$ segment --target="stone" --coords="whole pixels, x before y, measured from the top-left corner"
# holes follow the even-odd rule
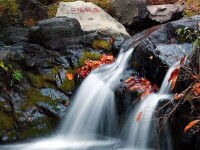
[[[173,20],[174,19],[178,19],[182,17],[183,10],[184,10],[183,6],[179,5],[171,4],[168,4],[164,5],[153,5],[147,6],[147,8],[150,14],[149,15],[150,19],[157,22],[162,23]]]
[[[198,16],[196,16],[191,18],[186,18],[176,21],[168,23],[164,25],[154,27],[147,30],[143,32],[143,36],[145,37],[135,48],[132,55],[132,62],[133,68],[135,68],[141,75],[146,77],[153,83],[160,85],[164,77],[167,70],[166,66],[170,66],[181,59],[185,53],[187,57],[188,57],[192,56],[193,52],[193,43],[188,41],[189,42],[185,41],[183,44],[178,38],[180,37],[176,34],[177,29],[188,27],[192,29],[196,29]],[[144,35],[146,34],[146,38]]]
[[[1,35],[0,40],[1,40],[6,44],[13,44],[21,42],[28,42],[29,40],[28,34],[28,30],[23,28],[11,27],[5,29],[0,33]]]
[[[150,5],[158,5],[169,4],[173,4],[177,2],[179,0],[147,0],[147,4]]]
[[[96,31],[100,29],[111,29],[116,31],[114,32],[118,32],[127,35],[125,36],[129,36],[129,35],[126,31],[125,27],[113,18],[101,8],[94,4],[90,2],[77,1],[75,2],[60,2],[58,10],[56,16],[66,16],[70,18],[75,18],[80,22],[81,26],[81,28],[85,31]]]
[[[147,21],[148,16],[148,12],[146,6],[146,0],[123,0],[125,1],[119,0],[112,0],[111,2],[111,6],[112,16],[118,20],[119,22],[128,27],[135,28],[137,27],[137,29],[140,28],[145,28],[143,27],[147,25],[146,19]]]
[[[56,18],[46,19],[38,22],[37,26],[32,27],[29,31],[29,35],[30,41],[31,43],[40,44],[44,46],[44,47],[48,49],[60,51],[64,49],[69,46],[74,45],[81,44],[79,43],[83,42],[83,32],[78,21],[77,20],[73,18],[63,17],[60,17]]]

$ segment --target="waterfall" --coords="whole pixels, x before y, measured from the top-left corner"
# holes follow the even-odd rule
[[[128,60],[131,55],[133,48],[132,48],[127,51],[120,53],[116,61],[109,65],[103,65],[98,69],[90,73],[90,75],[84,80],[75,97],[73,100],[75,102],[71,106],[68,113],[61,126],[58,134],[65,136],[75,136],[75,138],[80,135],[86,135],[98,133],[111,136],[115,134],[117,130],[117,119],[115,107],[115,102],[113,88],[120,83],[120,78],[124,70],[126,69]]]
[[[153,144],[155,147],[159,147],[159,144],[158,137],[156,137],[156,130],[153,126],[153,118],[155,110],[156,112],[156,107],[160,99],[172,99],[172,94],[171,96],[170,91],[171,81],[169,84],[168,79],[169,79],[171,74],[174,69],[178,64],[176,62],[168,71],[164,79],[160,89],[158,93],[153,93],[149,95],[143,100],[138,103],[134,108],[133,112],[131,113],[129,118],[122,131],[122,136],[127,140],[128,144],[136,148],[147,149],[149,148],[150,143],[150,141],[153,141]],[[172,149],[171,146],[170,142],[168,142],[167,146],[169,150]],[[137,120],[136,117],[137,119],[139,114],[141,119]]]
[[[123,73],[128,66],[129,57],[130,58],[135,46],[150,34],[144,33],[136,35],[132,40],[127,41],[121,50],[118,57],[114,63],[107,65],[103,65],[91,72],[87,78],[83,82],[77,91],[69,110],[66,114],[66,116],[58,129],[57,134],[47,138],[33,141],[28,143],[0,146],[0,150],[64,150],[69,149],[75,150],[86,149],[95,150],[99,149],[103,150],[132,149],[135,150],[136,148],[148,149],[149,137],[153,133],[152,122],[153,115],[156,108],[157,104],[160,99],[169,99],[172,97],[169,93],[170,84],[168,83],[168,79],[175,66],[170,68],[164,80],[160,91],[156,94],[151,94],[137,104],[133,112],[130,116],[123,130],[126,136],[124,140],[116,139],[116,134],[119,131],[118,122],[115,104],[114,90],[120,83]],[[139,122],[135,119],[140,112],[142,114]],[[130,149],[123,141],[128,141],[128,145],[133,145]]]

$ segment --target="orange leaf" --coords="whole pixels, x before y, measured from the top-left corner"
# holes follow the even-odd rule
[[[124,81],[126,82],[124,83],[127,83],[134,79],[135,78],[131,76],[132,77],[130,77]]]
[[[186,132],[192,127],[200,121],[200,120],[195,120],[191,122],[185,127],[184,132],[185,133]]]
[[[72,73],[66,73],[66,77],[70,80],[73,80],[74,76]]]
[[[178,68],[175,69],[171,74],[169,79],[168,80],[169,83],[171,80],[171,86],[170,90],[172,91],[174,89],[175,85],[178,75],[180,69],[179,65]]]
[[[136,121],[139,122],[141,118],[142,112],[142,111],[138,113],[136,117]]]
[[[200,83],[196,83],[193,87],[192,90],[195,96],[198,96],[200,93]]]

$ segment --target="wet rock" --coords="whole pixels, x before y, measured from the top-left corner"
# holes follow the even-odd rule
[[[83,40],[83,32],[78,21],[76,19],[64,17],[59,17],[61,18],[53,18],[40,21],[39,21],[37,26],[31,28],[29,32],[29,37],[31,42],[34,43],[43,45],[44,47],[49,49],[56,50],[60,51],[71,45],[73,45],[80,44]]]
[[[124,1],[120,0],[112,0],[111,2],[111,6],[112,16],[114,16],[119,22],[128,27],[132,27],[132,28],[136,27],[138,28],[142,28],[142,26],[146,26],[147,22],[146,21],[148,16],[148,12],[146,6],[146,0],[128,0]]]
[[[179,5],[172,4],[168,4],[166,5],[155,5],[147,6],[147,8],[150,14],[149,15],[150,19],[157,22],[162,23],[176,19],[180,19],[182,17],[183,11],[184,10],[183,6]]]
[[[76,18],[80,23],[81,27],[83,30],[84,31],[96,31],[100,29],[111,29],[116,31],[114,32],[125,34],[123,35],[129,36],[129,35],[126,31],[125,27],[114,19],[101,8],[98,6],[90,2],[77,1],[75,2],[61,2],[59,5],[56,16],[66,16],[70,18]]]
[[[29,40],[28,33],[27,29],[22,28],[10,27],[5,29],[0,33],[1,36],[0,39],[1,40],[6,44],[13,44],[21,42],[28,42]]]
[[[182,19],[178,21],[171,22],[164,25],[155,27],[144,31],[144,34],[147,34],[147,37],[135,47],[135,49],[132,55],[132,66],[141,73],[141,76],[143,76],[147,77],[150,81],[160,84],[167,70],[166,66],[170,66],[182,58],[185,53],[189,57],[192,52],[192,44],[189,40],[189,42],[184,44],[178,40],[178,36],[175,32],[180,28],[188,27],[191,28],[196,28],[196,25],[197,17],[198,16],[187,19]],[[171,59],[169,62],[169,58]]]
[[[49,97],[51,100],[53,104],[54,102],[53,106],[47,103],[45,103],[39,102],[38,106],[43,108],[44,109],[48,110],[48,111],[53,113],[55,115],[59,116],[61,118],[65,115],[67,108],[68,105],[64,105],[69,102],[69,97],[67,96],[63,93],[54,89],[48,88],[43,88],[45,89],[41,89],[42,96],[43,95]]]

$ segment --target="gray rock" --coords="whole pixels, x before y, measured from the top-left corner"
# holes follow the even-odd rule
[[[167,70],[167,66],[171,66],[174,63],[178,61],[182,58],[185,53],[187,57],[190,57],[192,53],[193,49],[193,43],[189,42],[182,43],[178,41],[178,36],[176,33],[177,29],[181,28],[185,28],[186,26],[190,28],[196,28],[197,24],[197,16],[192,18],[187,19],[183,19],[165,24],[165,25],[155,27],[147,30],[143,32],[144,36],[146,33],[146,37],[136,46],[134,51],[132,55],[132,62],[133,68],[134,68],[140,72],[142,76],[145,76],[152,81],[157,83],[161,83],[164,76]]]
[[[64,17],[59,17],[61,18],[53,18],[40,21],[39,21],[37,26],[33,27],[29,30],[29,34],[30,40],[32,43],[40,44],[44,46],[46,48],[54,50],[62,50],[71,45],[75,45],[81,43],[83,40],[83,32],[78,21],[76,19]]]
[[[125,1],[119,0],[112,0],[111,2],[112,16],[113,16],[121,23],[126,26],[131,27],[141,27],[143,26],[145,22],[144,22],[148,16],[148,12],[146,6],[146,0],[123,0]]]
[[[0,41],[1,39],[4,43],[9,44],[13,44],[21,42],[28,42],[29,40],[28,33],[27,29],[14,27],[11,27],[4,29],[1,33]]]
[[[157,22],[161,23],[173,20],[174,19],[178,19],[182,17],[183,10],[184,10],[183,6],[174,4],[167,4],[165,5],[155,5],[147,6],[147,8],[150,14],[149,15],[150,19]]]

